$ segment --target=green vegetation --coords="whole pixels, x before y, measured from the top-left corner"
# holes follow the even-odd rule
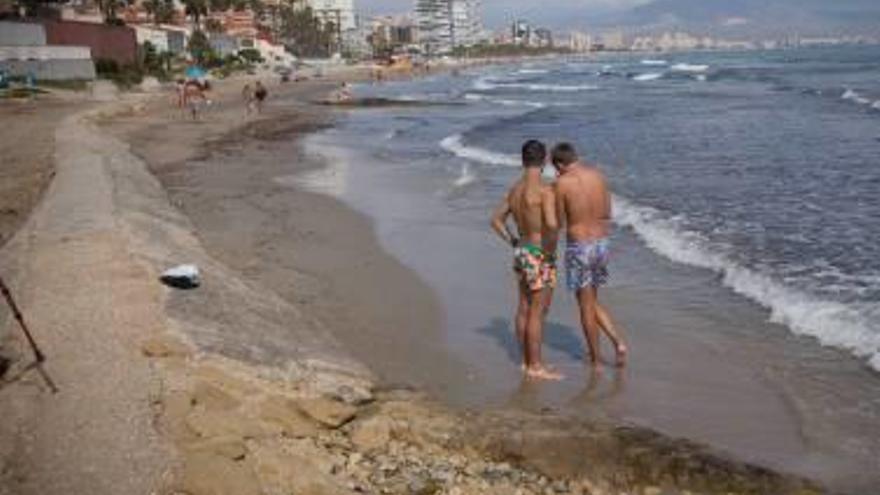
[[[339,33],[336,24],[332,22],[322,23],[315,15],[311,8],[297,5],[283,5],[278,13],[281,20],[279,34],[281,39],[285,40],[287,46],[292,47],[292,52],[301,57],[328,57],[339,49]]]
[[[122,66],[112,59],[98,59],[95,63],[96,71],[99,77],[113,81],[117,86],[127,89],[142,82],[144,74],[140,67],[133,65]]]
[[[145,0],[142,5],[143,7],[150,16],[155,24],[169,23],[169,22],[173,21],[175,13],[174,0]]]
[[[169,52],[160,52],[148,41],[141,46],[141,67],[146,74],[155,77],[161,81],[166,81],[170,80],[172,56]]]
[[[188,51],[195,61],[204,66],[210,66],[210,64],[218,59],[218,57],[214,51],[206,34],[200,30],[196,30],[191,34],[187,49]]]

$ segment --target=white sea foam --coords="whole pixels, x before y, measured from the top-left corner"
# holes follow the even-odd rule
[[[653,59],[646,59],[639,62],[643,65],[650,66],[666,66],[670,63],[669,62],[665,60]]]
[[[496,104],[504,106],[538,108],[545,108],[546,104],[539,102],[520,100],[493,98],[480,94],[468,93],[464,95],[464,99],[471,101],[482,101]]]
[[[519,160],[514,156],[501,153],[477,147],[464,145],[462,134],[455,134],[445,138],[440,142],[440,146],[445,150],[461,158],[484,164],[499,166],[511,166],[516,167],[520,165]]]
[[[632,78],[634,81],[643,82],[652,81],[660,79],[664,76],[662,73],[646,73],[637,75]]]
[[[880,100],[876,100],[870,107],[876,110],[880,110]]]
[[[842,99],[852,101],[858,104],[867,105],[873,104],[870,99],[866,98],[857,92],[851,89],[846,89],[841,97]]]
[[[518,74],[529,75],[536,75],[545,74],[549,73],[549,71],[544,69],[521,69],[517,71]]]
[[[599,86],[586,84],[580,85],[563,85],[530,83],[507,83],[481,78],[475,81],[473,85],[474,89],[482,91],[489,91],[497,89],[520,89],[537,92],[576,92],[598,90]]]
[[[771,313],[770,321],[789,327],[794,333],[815,337],[821,344],[847,350],[859,357],[867,359],[872,367],[880,372],[880,328],[870,314],[877,311],[838,302],[825,300],[787,286],[760,272],[741,266],[719,251],[712,249],[708,241],[700,235],[681,227],[681,222],[665,216],[659,211],[649,207],[637,205],[624,198],[614,197],[615,220],[619,225],[631,228],[654,251],[676,262],[706,269],[719,273],[725,286],[769,309]]]
[[[691,72],[696,73],[705,72],[709,70],[709,65],[697,65],[684,63],[680,63],[672,66],[671,67],[672,70],[682,72]]]
[[[477,176],[473,173],[469,164],[465,162],[462,166],[460,175],[454,180],[453,184],[455,188],[462,188],[474,183],[477,179]]]

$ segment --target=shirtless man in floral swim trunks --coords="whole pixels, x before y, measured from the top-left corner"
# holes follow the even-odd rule
[[[556,204],[552,188],[542,182],[541,172],[546,161],[547,149],[542,143],[533,140],[525,143],[522,149],[523,171],[522,177],[514,184],[493,214],[492,227],[497,234],[513,248],[514,267],[518,280],[519,301],[516,318],[516,332],[524,357],[524,372],[528,378],[548,380],[561,380],[563,376],[543,366],[541,355],[543,327],[547,292],[555,286],[556,280],[555,256],[557,240],[558,223],[556,215]],[[513,216],[517,229],[517,234],[512,233],[507,223],[509,216]]]
[[[616,330],[608,312],[598,303],[598,288],[606,284],[608,279],[609,247],[609,225],[611,217],[611,200],[605,177],[599,169],[580,161],[573,146],[567,143],[559,143],[552,150],[552,161],[560,175],[556,185],[556,200],[560,223],[565,223],[567,236],[565,259],[567,286],[576,296],[578,302],[581,322],[590,352],[591,362],[594,367],[600,367],[601,359],[599,341],[600,328],[611,340],[615,347],[618,365],[624,365],[627,349],[626,345]]]

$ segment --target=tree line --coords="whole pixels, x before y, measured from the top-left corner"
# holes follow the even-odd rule
[[[211,14],[232,11],[242,12],[248,10],[253,12],[258,29],[269,34],[296,55],[307,57],[317,57],[328,56],[340,50],[341,34],[335,22],[323,19],[303,0],[283,0],[278,3],[267,4],[261,0],[183,0],[183,13],[195,32],[208,33],[221,33],[224,27]],[[173,0],[92,0],[108,24],[124,24],[119,14],[128,7],[137,5],[144,9],[152,23],[159,24],[173,23],[177,20],[179,13]],[[64,4],[69,0],[18,0],[17,4],[27,17],[37,17],[46,9]]]

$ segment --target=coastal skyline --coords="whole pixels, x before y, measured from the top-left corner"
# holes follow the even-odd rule
[[[525,19],[534,24],[557,30],[618,27],[656,30],[677,29],[692,30],[705,34],[751,38],[771,36],[849,34],[877,34],[880,23],[880,3],[864,0],[730,0],[551,0],[539,3],[523,0],[504,1],[498,0],[483,0],[483,19],[487,28],[494,30],[506,27],[515,19]],[[367,15],[411,12],[415,0],[376,0],[357,2],[357,8]]]
[[[529,18],[535,22],[548,24],[552,27],[559,27],[564,25],[563,21],[568,14],[576,12],[590,17],[622,12],[634,7],[650,3],[651,0],[552,0],[538,4],[531,0],[483,0],[484,18],[488,28],[494,28],[501,27],[514,18],[525,17]],[[371,14],[381,14],[411,11],[415,0],[376,0],[368,2],[361,2],[357,7]]]

